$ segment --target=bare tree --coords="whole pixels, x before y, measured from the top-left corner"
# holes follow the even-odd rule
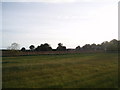
[[[18,43],[12,43],[11,46],[8,47],[9,50],[19,50],[19,48],[20,48]]]

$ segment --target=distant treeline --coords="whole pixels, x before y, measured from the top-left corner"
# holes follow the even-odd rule
[[[58,43],[58,47],[56,49],[52,49],[52,47],[47,43],[39,45],[36,47],[34,45],[30,45],[29,48],[29,50],[26,50],[25,46],[24,48],[23,46],[20,50],[24,52],[26,51],[33,51],[31,52],[35,51],[39,51],[37,52],[42,51],[67,51],[71,50],[82,51],[92,51],[90,50],[95,51],[100,51],[98,50],[107,51],[105,52],[110,51],[116,51],[120,50],[120,40],[112,39],[114,40],[108,41],[110,42],[106,41],[105,41],[100,44],[94,44],[96,43],[90,44],[86,44],[83,46],[82,47],[78,46],[76,48],[72,49],[67,49],[67,48],[65,45],[64,47],[62,43]],[[9,50],[17,50],[18,44],[17,43],[13,43],[9,48]]]
[[[120,41],[115,39],[111,40],[110,42],[106,41],[101,43],[102,44],[86,44],[82,47],[78,46],[74,49],[67,49],[65,45],[64,47],[62,43],[59,43],[57,48],[56,49],[52,49],[52,48],[48,43],[42,44],[41,45],[36,47],[36,49],[34,45],[30,45],[29,47],[31,51],[66,51],[71,50],[84,51],[84,50],[87,51],[85,50],[91,51],[89,50],[95,51],[99,50],[108,51],[117,51],[120,47]],[[24,47],[20,50],[22,51],[26,51],[26,50]]]
[[[24,48],[26,47],[22,47],[19,51],[19,49],[17,49],[18,45],[17,43],[12,43],[10,47],[6,50],[2,50],[2,56],[19,56],[23,55],[21,56],[26,55],[36,55],[49,54],[47,55],[56,54],[66,54],[81,53],[90,53],[94,52],[92,53],[97,52],[116,52],[120,51],[120,41],[115,39],[112,40],[108,42],[109,41],[107,41],[100,43],[102,44],[96,44],[98,45],[94,44],[86,44],[82,47],[78,46],[76,48],[72,49],[67,49],[65,45],[64,47],[62,43],[58,43],[58,47],[56,49],[52,49],[52,48],[48,43],[42,44],[39,46],[35,47],[34,45],[30,45],[29,47],[30,49],[28,50]]]

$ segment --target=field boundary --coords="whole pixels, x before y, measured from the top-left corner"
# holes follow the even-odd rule
[[[24,51],[26,52],[19,51],[13,50],[15,51],[10,50],[8,51],[2,51],[2,57],[16,56],[24,56],[37,55],[55,55],[68,54],[73,54],[86,53],[96,53],[105,52],[103,51],[38,51],[40,52],[34,51]]]

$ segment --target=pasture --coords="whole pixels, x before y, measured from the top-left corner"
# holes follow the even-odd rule
[[[116,53],[80,53],[78,54],[71,54],[51,55],[45,55],[27,56],[23,56],[7,57],[3,57],[2,60],[2,82],[3,88],[117,88],[118,86],[118,54]]]

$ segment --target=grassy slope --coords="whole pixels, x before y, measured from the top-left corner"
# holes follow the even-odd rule
[[[117,71],[118,65],[118,58],[117,54],[111,53],[98,53],[94,54],[78,54],[58,55],[48,55],[34,56],[30,56],[10,57],[3,57],[3,88],[9,88],[13,87],[22,88],[26,87],[27,88],[53,88],[57,87],[64,88],[102,88],[102,87],[106,88],[117,87],[117,75],[118,69]]]

